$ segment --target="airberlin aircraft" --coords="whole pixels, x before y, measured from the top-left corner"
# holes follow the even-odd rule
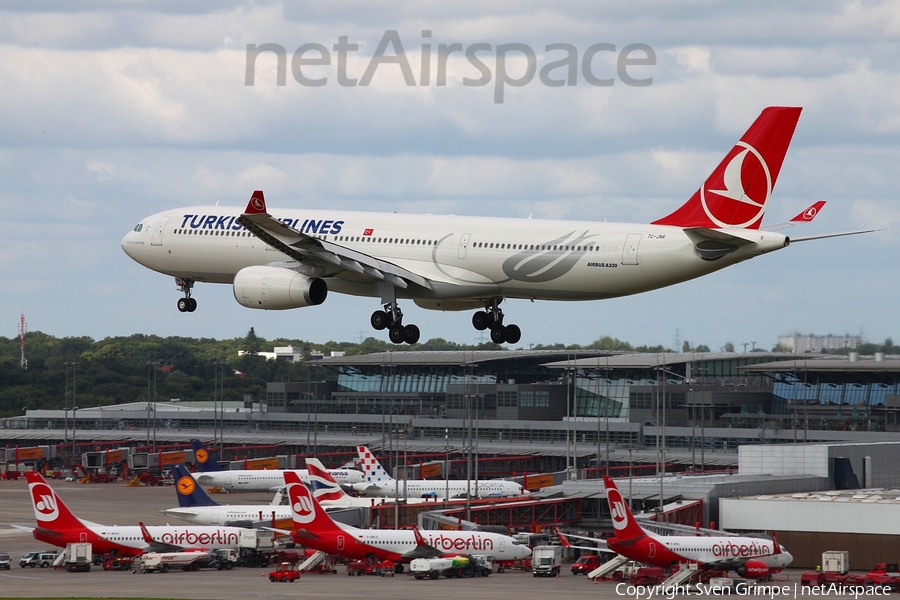
[[[113,553],[122,556],[136,556],[148,551],[168,552],[189,549],[236,548],[240,545],[242,529],[237,527],[201,526],[133,526],[103,525],[79,519],[72,513],[38,472],[30,472],[26,474],[37,524],[32,534],[37,540],[64,548],[68,543],[91,542],[95,553]]]
[[[740,576],[760,579],[787,566],[792,562],[793,556],[774,539],[736,536],[691,536],[683,535],[659,536],[646,531],[638,524],[611,477],[604,477],[604,481],[614,529],[614,537],[607,539],[606,544],[609,549],[629,559],[654,566],[667,567],[683,563],[698,563],[704,568],[716,570],[735,570]]]
[[[322,508],[312,494],[300,481],[296,474],[288,471],[284,476],[294,521],[294,529],[290,533],[295,543],[330,554],[350,559],[366,559],[372,556],[380,560],[388,560],[398,563],[397,572],[403,572],[402,563],[407,563],[416,558],[428,558],[480,554],[490,555],[497,561],[519,560],[531,556],[531,549],[508,536],[491,532],[469,531],[432,530],[421,532],[417,529],[384,530],[380,529],[361,529],[335,522]]]
[[[199,206],[171,209],[145,218],[121,241],[122,248],[132,259],[153,270],[174,277],[184,297],[178,300],[178,310],[191,313],[198,305],[191,293],[195,282],[232,284],[235,300],[249,309],[280,310],[323,304],[329,291],[381,299],[382,308],[371,314],[370,324],[377,330],[387,329],[392,343],[416,343],[421,335],[418,326],[404,323],[398,299],[411,299],[422,308],[449,311],[476,310],[471,321],[477,330],[489,330],[493,342],[515,344],[521,339],[521,330],[516,324],[505,324],[500,304],[506,298],[541,300],[594,300],[625,296],[677,284],[788,246],[792,240],[776,230],[812,219],[824,203],[818,202],[787,223],[761,228],[763,217],[801,111],[798,107],[768,107],[761,114],[691,198],[674,212],[649,224],[467,217],[304,209],[268,209],[262,191],[254,191],[247,207]],[[845,235],[851,232],[792,239],[797,241]]]

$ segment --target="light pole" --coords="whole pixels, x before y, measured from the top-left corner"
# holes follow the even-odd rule
[[[72,383],[71,404],[73,408],[73,418],[72,457],[74,461],[75,455],[74,444],[75,416],[74,407],[76,400],[76,368],[80,363],[76,360],[63,363],[66,367],[66,378],[67,382],[66,389],[66,394],[68,394],[68,367],[72,366]],[[66,439],[68,434],[68,430],[67,411],[65,413],[66,427]],[[65,406],[69,406],[67,402]]]
[[[451,470],[450,455],[449,432],[449,428],[445,428],[445,447],[446,455],[444,468],[445,472],[445,501],[449,506],[449,479]]]

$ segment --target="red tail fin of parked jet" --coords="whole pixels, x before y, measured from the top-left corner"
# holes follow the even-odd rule
[[[607,492],[607,496],[616,537],[620,539],[630,539],[646,536],[646,533],[635,520],[628,506],[611,477],[607,476],[603,478]]]
[[[302,482],[297,474],[291,471],[284,471],[284,477],[293,516],[295,533],[300,530],[318,537],[323,534],[338,532],[343,533],[335,522],[314,500],[310,491]]]
[[[27,472],[26,477],[28,483],[38,527],[54,531],[78,529],[87,529],[86,525],[73,514],[56,494],[43,477],[38,472]]]
[[[694,195],[677,210],[652,224],[684,227],[739,228],[758,229],[779,173],[801,111],[800,107],[770,107],[765,109]]]

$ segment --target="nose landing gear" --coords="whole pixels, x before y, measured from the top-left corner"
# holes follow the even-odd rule
[[[521,338],[521,331],[519,327],[514,324],[503,326],[503,313],[499,306],[502,299],[492,299],[491,303],[482,311],[477,312],[473,315],[472,320],[473,326],[480,331],[487,329],[491,329],[491,340],[495,343],[499,344],[506,343],[514,344],[519,342]]]
[[[371,316],[370,322],[373,328],[377,330],[381,330],[388,329],[390,342],[397,344],[406,343],[411,345],[417,343],[420,337],[420,330],[416,325],[412,324],[404,326],[402,323],[403,315],[398,305],[394,302],[390,302],[385,305],[383,310],[375,311]]]

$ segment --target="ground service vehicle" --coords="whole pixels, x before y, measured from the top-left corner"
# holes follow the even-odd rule
[[[93,557],[92,543],[69,543],[63,551],[62,563],[68,572],[85,572],[90,571]]]
[[[157,571],[164,573],[173,568],[180,568],[184,570],[191,570],[196,571],[200,569],[203,563],[210,561],[210,554],[207,552],[166,552],[162,553],[152,552],[144,554],[134,561],[132,568],[133,573],[141,572],[146,573]]]
[[[544,545],[533,548],[531,564],[534,577],[542,576],[547,577],[555,577],[559,575],[561,570],[562,546],[555,546]]]
[[[484,555],[470,555],[441,558],[421,559],[414,559],[410,564],[410,571],[416,579],[437,579],[442,575],[448,578],[477,577],[487,577],[492,573],[493,567],[491,557]]]
[[[42,568],[50,567],[57,556],[57,552],[30,552],[23,555],[19,562],[19,567],[31,567],[33,568],[39,566]]]
[[[4,569],[9,570],[11,567],[11,559],[9,554],[5,553],[0,553],[0,569]]]
[[[581,574],[586,575],[598,567],[602,564],[601,557],[598,555],[586,555],[578,558],[572,566],[571,571],[573,575],[577,575]]]
[[[296,564],[287,562],[283,562],[276,566],[276,570],[269,572],[269,578],[270,582],[292,582],[300,578],[301,574]]]

